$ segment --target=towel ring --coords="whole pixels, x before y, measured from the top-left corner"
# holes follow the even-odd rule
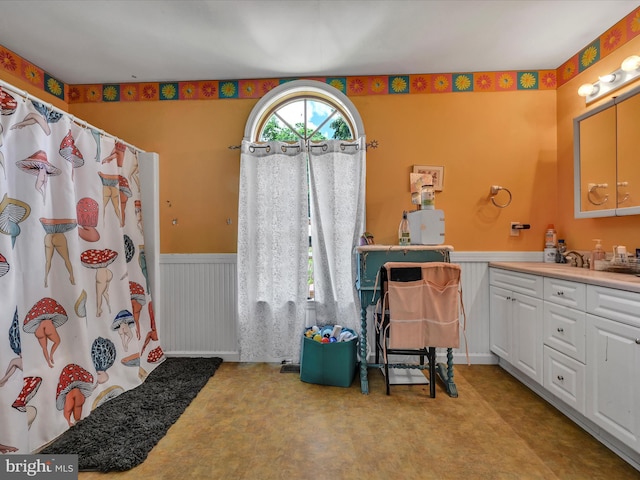
[[[506,188],[501,186],[493,185],[490,190],[491,194],[490,198],[492,202],[496,207],[500,208],[504,208],[510,205],[512,199],[512,195],[510,191]],[[508,199],[506,203],[500,204],[495,201],[495,198],[501,190],[505,191],[508,195]]]
[[[596,191],[599,187],[605,189],[609,187],[607,183],[602,184],[588,184],[588,189],[587,198],[590,203],[596,206],[604,205],[608,200],[609,195],[607,193],[603,196],[601,201],[594,200],[591,196],[597,193]]]
[[[630,193],[628,192],[621,194],[620,190],[620,187],[628,187],[629,182],[628,184],[628,182],[627,181],[619,182],[617,184],[617,205],[620,205],[624,203],[629,200],[630,196]]]

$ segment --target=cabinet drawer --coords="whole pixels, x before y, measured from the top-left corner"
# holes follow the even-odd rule
[[[568,308],[564,306],[555,304],[548,302],[544,302],[544,343],[578,361],[585,363],[586,357],[586,315],[584,312]]]
[[[516,292],[521,293],[542,299],[543,291],[543,277],[539,276],[516,272],[495,268],[490,268],[489,276],[491,285],[501,287]]]
[[[543,355],[544,367],[544,378],[543,385],[548,391],[582,414],[585,414],[585,395],[586,389],[585,385],[586,371],[585,365],[545,345]]]
[[[595,315],[624,323],[633,326],[640,327],[640,294],[631,292],[592,285],[587,285],[587,312]]]
[[[585,311],[586,305],[586,284],[553,278],[544,277],[544,300],[552,302],[572,308]]]

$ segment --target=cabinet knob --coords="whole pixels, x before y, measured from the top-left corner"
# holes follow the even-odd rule
[[[558,291],[557,294],[559,296],[563,296],[564,294],[564,292],[562,291]]]
[[[561,375],[558,375],[557,378],[559,381],[563,381],[564,379],[565,378]]]
[[[636,338],[635,341],[635,343],[640,345],[640,338]]]
[[[558,327],[557,330],[559,333],[563,333],[564,331],[565,330],[561,327]]]

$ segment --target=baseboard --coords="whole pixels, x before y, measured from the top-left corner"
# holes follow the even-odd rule
[[[166,351],[165,354],[168,357],[217,357],[221,358],[226,362],[239,362],[240,356],[239,352],[222,352],[200,351]]]

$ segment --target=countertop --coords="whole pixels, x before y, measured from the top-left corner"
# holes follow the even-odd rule
[[[536,262],[490,262],[488,266],[514,271],[579,282],[606,287],[640,293],[640,277],[633,274],[606,272],[574,267],[564,264]]]

